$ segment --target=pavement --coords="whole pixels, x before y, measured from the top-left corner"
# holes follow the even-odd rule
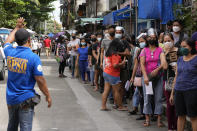
[[[64,79],[58,77],[58,65],[56,61],[53,56],[47,58],[44,56],[40,56],[43,64],[43,69],[44,75],[46,79],[48,87],[52,97],[53,103],[52,108],[47,108],[47,104],[43,95],[41,103],[35,108],[35,114],[33,123],[33,127],[32,131],[167,131],[167,127],[159,128],[156,126],[156,122],[151,123],[151,127],[143,127],[143,121],[138,121],[134,120],[139,116],[128,116],[127,112],[122,112],[114,110],[107,112],[100,111],[101,103],[101,94],[98,92],[94,92],[92,86],[83,84],[77,79],[72,79],[71,74],[67,68],[65,69],[65,73],[68,77]],[[6,103],[6,99],[5,95],[6,89],[6,81],[1,81],[0,84],[0,131],[6,131],[8,120],[8,113]],[[36,89],[39,94],[41,94],[36,84]],[[108,105],[110,108],[111,106],[109,103]]]

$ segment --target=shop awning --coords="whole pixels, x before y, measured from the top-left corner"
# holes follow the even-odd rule
[[[124,20],[130,18],[130,14],[133,9],[130,8],[130,6],[126,6],[126,7],[119,10],[114,11],[110,13],[105,16],[104,15],[103,25],[114,25],[115,23],[116,22],[122,20]]]
[[[126,19],[129,19],[130,18],[130,14],[132,10],[130,7],[131,6],[126,6],[126,7],[121,9],[114,12],[115,16],[115,22],[118,21]]]
[[[95,22],[100,23],[100,21],[103,21],[103,18],[80,18],[80,20],[82,25],[85,24],[90,23],[94,24],[97,23]]]
[[[115,20],[114,13],[115,12],[112,12],[110,13],[105,16],[104,15],[103,25],[114,25],[115,21],[114,18]]]

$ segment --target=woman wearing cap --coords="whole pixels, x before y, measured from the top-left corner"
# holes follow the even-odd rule
[[[177,117],[178,115],[177,130],[180,131],[184,131],[184,128],[186,120],[186,115],[190,118],[193,130],[193,131],[197,131],[197,52],[195,48],[195,42],[191,39],[184,39],[182,43],[181,42],[181,47],[180,52],[185,56],[181,56],[178,60],[177,64],[175,80],[174,79],[173,87],[170,99],[170,104],[175,104],[176,111]]]
[[[178,59],[178,48],[174,46],[174,41],[173,37],[171,33],[165,33],[163,38],[164,40],[164,53],[166,57],[166,60],[168,64],[168,69],[166,70],[164,70],[164,74],[165,88],[165,92],[164,92],[166,97],[167,103],[167,107],[166,111],[168,123],[168,131],[172,131],[177,130],[177,119],[176,115],[175,106],[170,104],[169,99],[170,99],[170,95],[172,90],[172,85],[175,75],[176,68],[176,64]]]
[[[144,108],[143,113],[144,113],[146,117],[146,122],[145,120],[144,125],[145,127],[150,126],[150,115],[152,115],[153,114],[153,110],[152,99],[154,98],[155,107],[154,108],[154,114],[156,115],[158,115],[158,119],[157,123],[158,127],[162,127],[163,125],[162,120],[161,122],[162,106],[163,108],[162,104],[163,84],[163,79],[162,72],[161,74],[162,69],[167,69],[167,65],[164,53],[160,47],[158,47],[158,41],[156,33],[154,29],[149,29],[148,32],[147,44],[146,46],[142,51],[140,55],[141,71],[142,69],[143,78],[142,82],[144,95]],[[151,90],[151,88],[153,90],[153,94]],[[152,83],[152,88],[151,86]]]
[[[147,41],[146,40],[147,35],[146,33],[142,33],[137,37],[137,41],[138,39],[140,50],[139,48],[134,56],[134,66],[131,79],[130,80],[131,83],[134,83],[134,80],[136,80],[136,83],[138,78],[140,80],[142,78],[142,74],[140,66],[140,58],[139,56],[142,50],[146,45]],[[143,111],[144,103],[143,89],[142,86],[138,85],[134,85],[134,86],[138,86],[137,87],[133,96],[133,102],[134,110],[129,113],[132,115],[137,113],[138,105],[140,102],[141,116],[135,120],[144,120],[145,118]],[[139,99],[139,103],[136,102],[135,100],[136,100]],[[140,83],[139,84],[143,83],[142,82],[141,80]],[[137,96],[135,95],[136,93],[137,95]]]

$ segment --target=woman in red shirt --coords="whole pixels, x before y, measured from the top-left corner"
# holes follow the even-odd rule
[[[119,50],[123,47],[121,47],[121,43],[119,39],[114,39],[110,44],[110,45],[106,53],[105,57],[105,65],[103,75],[105,82],[104,93],[103,91],[102,98],[102,106],[101,110],[103,111],[107,111],[109,110],[106,106],[107,98],[112,86],[113,92],[113,94],[115,102],[118,106],[118,110],[123,111],[127,110],[127,108],[122,106],[122,99],[120,95],[121,82],[120,79],[120,68],[125,66],[126,61],[124,59],[122,62],[121,57],[122,56],[118,55]]]

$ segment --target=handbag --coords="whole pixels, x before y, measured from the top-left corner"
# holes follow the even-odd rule
[[[169,77],[169,71],[167,71],[167,81],[165,81],[165,90],[168,91],[172,91],[173,81],[174,83],[174,77]]]
[[[134,80],[134,86],[139,87],[143,86],[142,85],[142,77],[135,77]]]

